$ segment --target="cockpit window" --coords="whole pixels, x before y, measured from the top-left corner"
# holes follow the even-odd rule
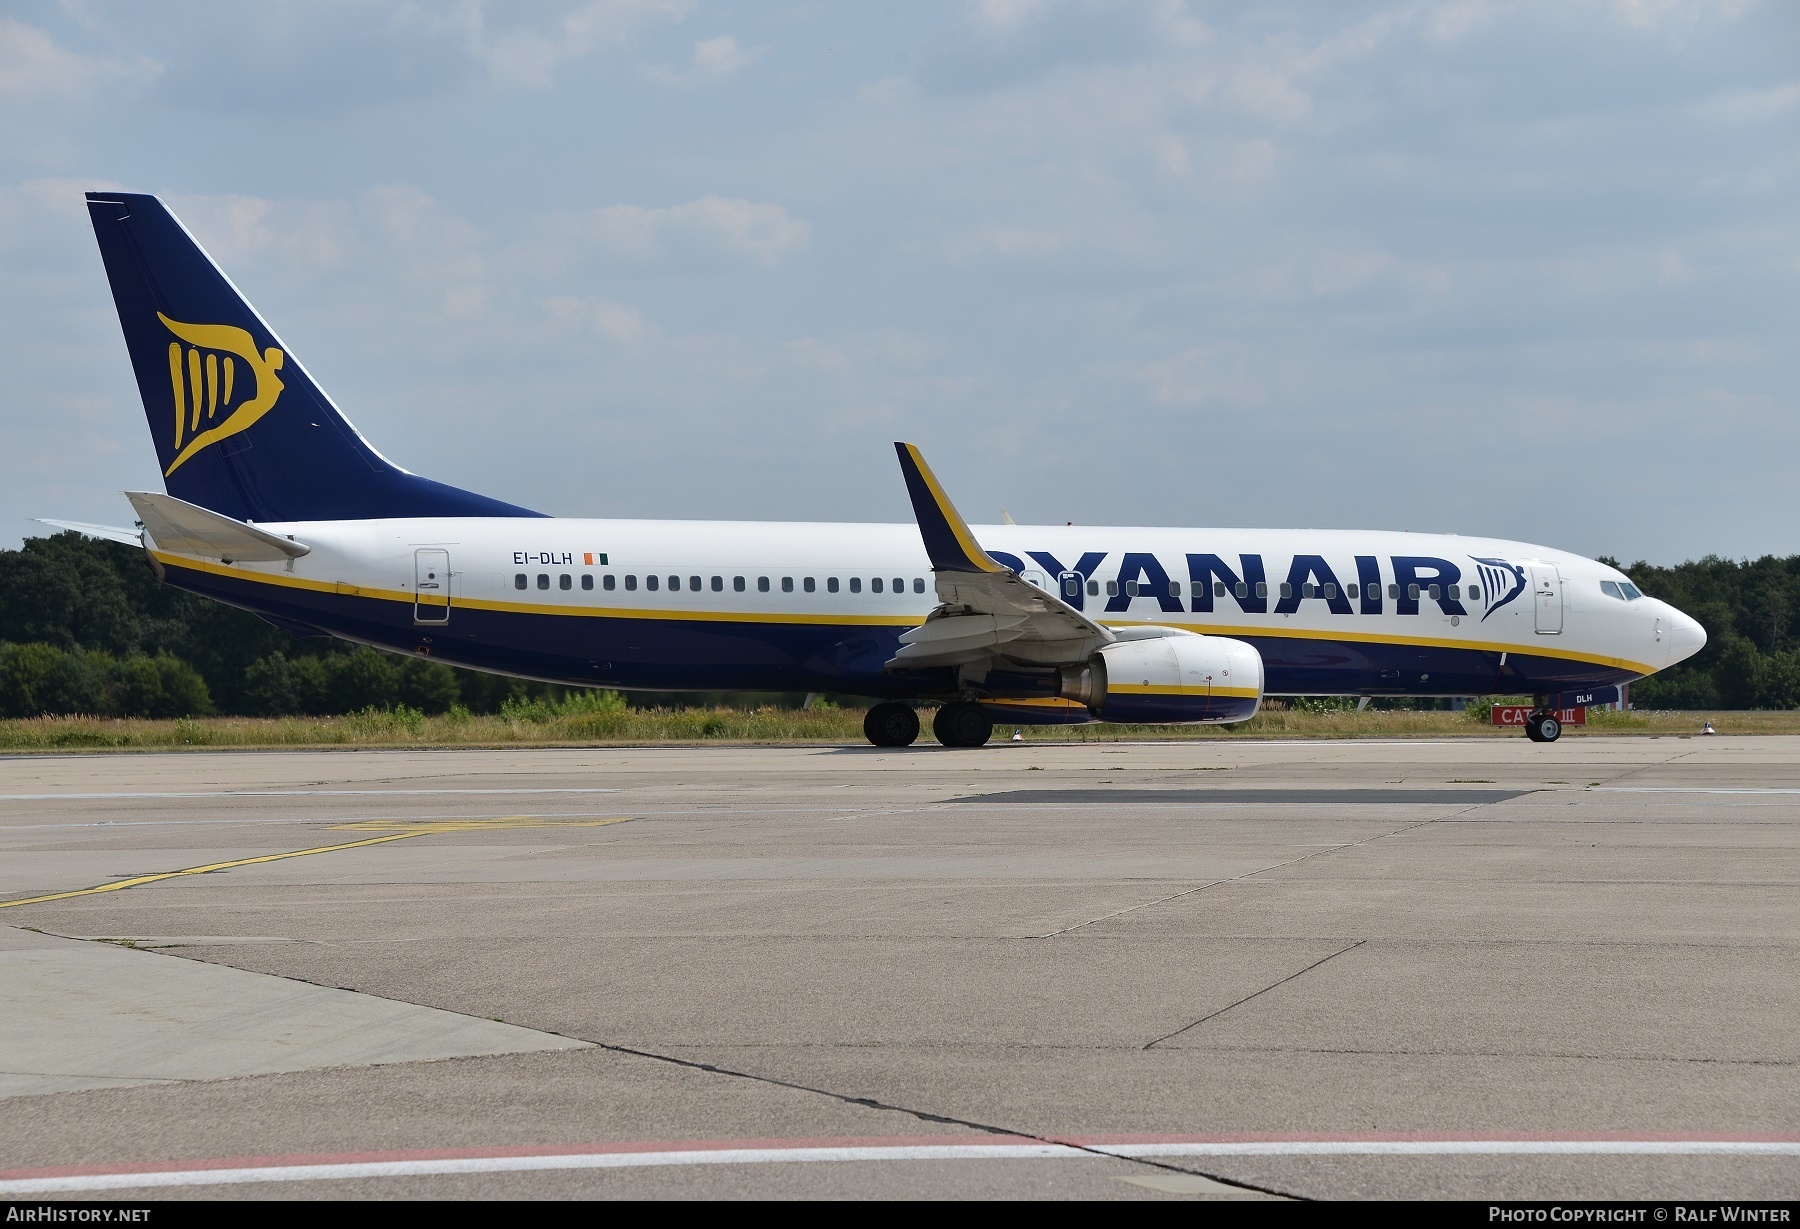
[[[1619,587],[1627,600],[1638,600],[1642,595],[1640,590],[1632,584],[1628,582],[1620,582]]]
[[[1603,593],[1616,599],[1624,600],[1624,595],[1621,591],[1619,584],[1610,580],[1601,580],[1600,587]]]

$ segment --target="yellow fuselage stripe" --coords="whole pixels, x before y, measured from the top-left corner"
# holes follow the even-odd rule
[[[1236,687],[1172,686],[1115,683],[1109,679],[1106,687],[1107,695],[1134,695],[1207,696],[1226,698],[1258,698],[1261,694],[1260,690]]]
[[[450,604],[456,608],[519,614],[689,622],[888,627],[910,629],[923,621],[911,616],[661,610],[520,603],[477,598],[454,597]],[[1159,621],[1155,624],[1208,635],[1277,638],[1333,642],[1388,644],[1522,654],[1614,668],[1646,676],[1658,668],[1628,660],[1562,649],[1542,644],[1524,645],[1380,633],[1267,626],[1236,626]],[[334,595],[413,604],[416,596],[407,590],[392,590],[258,571],[152,550],[149,554],[165,565],[239,580]],[[1130,628],[1145,626],[1139,621],[1101,620],[1107,627]]]

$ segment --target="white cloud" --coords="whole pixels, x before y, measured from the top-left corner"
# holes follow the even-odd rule
[[[83,55],[58,45],[47,32],[14,18],[0,16],[0,103],[39,102],[63,102],[75,99],[85,100],[95,88],[116,80],[148,77],[156,72],[154,63],[141,59],[129,62],[101,55]]]
[[[642,266],[670,261],[687,264],[746,263],[770,267],[806,249],[810,241],[811,226],[777,204],[709,195],[690,202],[661,208],[630,205],[607,206],[579,214],[561,214],[551,219],[535,246],[540,256],[560,249],[575,255],[589,254],[616,264]]]
[[[478,4],[470,8],[470,37],[496,83],[516,87],[549,88],[557,68],[565,62],[626,41],[644,27],[659,22],[682,20],[692,8],[692,0],[592,0],[567,11],[549,25],[521,25],[495,32],[490,27],[489,11]]]
[[[1159,405],[1193,407],[1216,403],[1243,407],[1259,405],[1268,400],[1269,390],[1253,357],[1234,347],[1216,345],[1187,349],[1143,368],[1140,375],[1151,399]]]
[[[685,70],[676,71],[654,66],[645,70],[647,78],[662,84],[676,86],[692,86],[717,82],[730,77],[762,57],[763,49],[745,49],[730,34],[695,42],[690,61]]]

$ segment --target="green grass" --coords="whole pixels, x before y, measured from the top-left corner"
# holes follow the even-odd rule
[[[630,709],[614,702],[588,701],[558,705],[526,704],[496,715],[471,715],[460,710],[433,717],[405,707],[329,717],[134,719],[46,717],[0,721],[0,751],[109,750],[258,747],[391,747],[619,745],[656,743],[861,744],[862,709],[825,707],[810,710],[709,708]],[[1309,711],[1271,705],[1250,721],[1229,727],[1100,725],[1080,727],[1018,727],[1027,741],[1092,742],[1285,738],[1524,737],[1519,730],[1499,730],[1467,713],[1354,710]],[[1800,734],[1800,712],[1620,713],[1594,709],[1588,727],[1569,727],[1568,737],[1590,737],[1616,733],[1692,734],[1708,719],[1720,734]],[[1009,739],[1014,726],[997,725],[995,741]],[[930,710],[920,711],[928,732]]]

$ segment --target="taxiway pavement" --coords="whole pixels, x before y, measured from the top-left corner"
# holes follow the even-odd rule
[[[1782,1198],[1800,1196],[1800,738],[1571,737],[1549,747],[1511,740],[1001,744],[977,751],[721,747],[472,751],[258,752],[0,757],[0,1197],[803,1196]]]

